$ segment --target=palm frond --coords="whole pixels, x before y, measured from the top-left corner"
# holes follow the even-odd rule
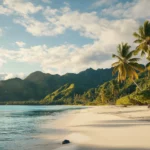
[[[146,64],[146,69],[149,70],[150,70],[150,62]]]
[[[115,67],[119,65],[120,63],[121,62],[116,62],[112,64],[112,67]]]
[[[134,51],[134,55],[137,55],[141,50],[139,46],[138,45]]]
[[[120,57],[122,56],[122,45],[120,43],[117,48],[117,52]]]
[[[119,66],[117,66],[113,68],[112,75],[115,75],[117,73]]]
[[[141,26],[139,28],[139,33],[141,37],[141,39],[144,39],[145,37],[144,28],[145,27]]]
[[[135,38],[141,39],[141,37],[138,33],[134,32],[133,35]]]
[[[121,57],[114,54],[112,54],[113,59],[114,58],[118,58],[121,62],[122,60],[122,58]]]
[[[133,56],[134,52],[135,51],[132,51],[128,53],[126,57],[127,60],[131,58]]]
[[[146,37],[149,36],[150,36],[150,22],[148,20],[144,22],[144,32]]]
[[[140,71],[138,72],[143,72],[145,69],[146,68],[142,65],[135,62],[130,62],[129,65],[135,70]]]
[[[136,62],[140,60],[140,58],[132,58],[127,61],[131,62]]]
[[[128,55],[129,51],[129,49],[132,47],[127,44],[128,43],[123,44],[125,43],[122,43],[122,57],[124,58]]]
[[[145,21],[143,26],[140,26],[138,32],[139,33],[135,32],[134,31],[133,36],[137,39],[133,42],[138,43],[139,43],[138,47],[136,49],[135,54],[138,54],[141,50],[141,56],[144,55],[144,51],[146,54],[148,51],[148,46],[150,42],[150,23],[149,21]]]
[[[137,55],[141,50],[141,56],[145,55],[146,52],[147,54],[148,49],[148,45],[145,43],[141,43],[139,46],[138,45],[134,51],[134,55]]]
[[[142,39],[138,39],[133,42],[135,43],[142,43],[144,41]]]

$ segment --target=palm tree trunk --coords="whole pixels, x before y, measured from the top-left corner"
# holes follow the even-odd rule
[[[134,79],[133,78],[133,83],[138,87],[141,92],[142,90],[138,84],[136,83]]]

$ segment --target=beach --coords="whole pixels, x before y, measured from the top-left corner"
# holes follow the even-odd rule
[[[150,129],[150,109],[147,108],[147,106],[130,106],[126,107],[108,106],[95,106],[84,109],[80,110],[74,110],[67,113],[60,117],[52,123],[48,124],[43,128],[47,129],[50,128],[56,131],[52,134],[41,134],[39,137],[53,143],[54,147],[52,144],[48,144],[48,146],[44,149],[67,150],[150,150],[150,141],[149,143],[150,135],[149,133]],[[64,139],[70,140],[70,144],[63,145],[61,144]]]

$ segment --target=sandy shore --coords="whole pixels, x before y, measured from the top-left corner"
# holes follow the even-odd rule
[[[80,110],[73,111],[62,117],[45,128],[50,128],[55,131],[53,134],[41,135],[41,137],[47,140],[55,142],[55,147],[48,145],[49,149],[60,150],[150,150],[150,110],[145,106],[133,106],[125,108],[124,107],[108,106],[98,106],[96,107],[92,107]],[[61,142],[65,139],[69,139],[71,142],[71,144],[65,145],[61,145]]]

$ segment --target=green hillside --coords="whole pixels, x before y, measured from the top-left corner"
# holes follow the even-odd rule
[[[141,105],[150,103],[150,80],[147,76],[147,72],[140,73],[138,81],[136,79],[137,84],[142,88],[141,92],[132,81],[128,79],[120,84],[115,78],[112,80],[111,69],[102,70],[102,69],[95,70],[91,69],[86,69],[88,70],[82,72],[78,74],[67,74],[62,76],[56,75],[45,74],[41,72],[35,72],[30,75],[24,80],[18,79],[20,78],[11,79],[4,81],[0,81],[0,104],[48,104],[53,105],[57,104],[58,105],[67,104],[73,105],[71,104],[78,105],[78,104],[85,105],[94,105],[115,104],[119,105],[122,104],[139,104]]]
[[[97,86],[103,84],[103,83],[112,79],[112,69],[100,69],[94,70],[90,68],[77,74],[70,73],[60,76],[61,75],[56,75],[46,74],[39,71],[33,73],[29,75],[26,79],[22,80],[18,78],[11,79],[3,81],[0,81],[0,103],[8,103],[16,101],[22,104],[22,102],[26,101],[26,103],[29,102],[36,103],[42,99],[48,94],[53,92],[58,89],[62,86],[66,84],[70,84],[74,83],[80,90],[80,94],[82,94],[89,89]]]
[[[97,88],[93,88],[84,93],[81,97],[81,100],[86,100],[87,104],[93,104],[97,105],[102,104],[119,104],[117,105],[124,104],[140,104],[138,105],[149,104],[150,102],[150,79],[147,78],[147,73],[142,73],[144,74],[141,74],[139,79],[137,81],[138,85],[141,87],[142,91],[139,90],[134,83],[130,80],[129,79],[122,83],[120,83],[115,79],[112,80],[107,82],[102,85],[98,86]]]
[[[61,87],[57,90],[48,95],[42,100],[41,99],[41,104],[54,104],[52,105],[57,104],[73,104],[74,102],[74,97],[76,93],[80,93],[80,94],[82,93],[79,88],[76,87],[75,84],[65,84],[65,85]]]
[[[123,97],[119,98],[116,102],[117,105],[123,104],[127,104],[127,105],[129,104],[134,105],[136,104],[141,105],[150,104],[150,79],[144,78],[140,79],[139,78],[138,82],[140,86],[142,89],[142,91],[141,91],[137,88],[134,90],[135,91]]]
[[[128,79],[124,82],[120,83],[115,79],[109,81],[104,83],[105,84],[100,85],[95,88],[92,88],[86,91],[81,91],[81,89],[74,84],[66,84],[57,90],[52,93],[51,93],[44,98],[41,102],[41,104],[72,104],[79,105],[77,104],[88,105],[95,105],[114,104],[120,105],[125,104],[137,104],[141,105],[150,103],[150,79],[146,78],[147,73],[142,73],[137,81],[137,82],[142,89],[142,91],[138,91],[140,90],[134,85],[132,81]]]

